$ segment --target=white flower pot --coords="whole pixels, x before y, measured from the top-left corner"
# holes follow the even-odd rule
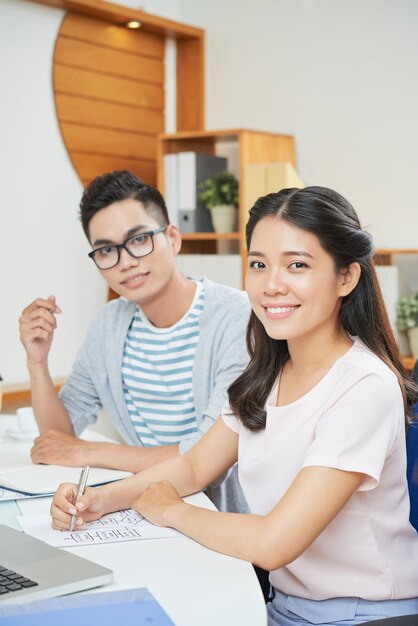
[[[216,233],[224,233],[235,232],[236,228],[237,213],[237,209],[232,205],[217,205],[210,209],[212,221],[213,226]]]
[[[418,359],[418,327],[414,327],[409,329],[408,330],[408,337],[412,356],[416,359]]]

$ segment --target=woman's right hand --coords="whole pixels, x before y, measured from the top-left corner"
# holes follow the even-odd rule
[[[55,494],[51,505],[50,512],[52,519],[52,528],[59,530],[69,530],[72,515],[76,515],[75,529],[81,529],[87,522],[99,519],[103,515],[107,512],[106,507],[106,500],[104,491],[100,488],[95,488],[87,487],[83,495],[75,502],[77,491],[77,485],[70,483],[63,483],[58,488]]]

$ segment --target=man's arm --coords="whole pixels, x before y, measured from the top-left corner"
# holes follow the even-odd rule
[[[55,315],[62,312],[56,304],[54,296],[49,296],[47,300],[39,298],[25,308],[19,321],[21,340],[27,354],[27,363],[30,376],[32,404],[40,433],[52,428],[67,434],[74,434],[70,418],[63,404],[56,393],[48,368],[48,357],[53,338],[53,334],[57,324]]]
[[[56,463],[74,466],[90,465],[123,470],[137,473],[158,463],[184,453],[199,440],[218,418],[225,399],[225,393],[228,386],[241,373],[248,361],[245,339],[245,333],[250,309],[247,301],[237,298],[224,309],[221,316],[222,322],[217,318],[211,322],[213,328],[209,334],[200,337],[201,342],[214,342],[213,334],[215,329],[223,334],[218,343],[212,345],[211,359],[216,352],[217,365],[215,377],[207,394],[209,401],[203,408],[202,418],[198,422],[198,434],[186,439],[177,445],[148,447],[85,442],[74,437],[66,437],[59,433],[47,433],[36,440],[32,452],[32,460],[36,463]],[[76,376],[73,382],[71,391],[79,393],[86,386],[88,378],[87,368],[83,365],[83,371],[75,371],[71,376]],[[204,380],[194,380],[195,394],[200,385],[208,385],[209,371],[203,368],[201,375]],[[86,394],[90,396],[91,390],[86,388]],[[206,350],[201,360],[205,361]]]
[[[43,434],[35,440],[31,453],[33,463],[43,463],[64,465],[78,467],[88,465],[94,467],[100,467],[123,470],[137,473],[155,464],[179,455],[179,445],[148,447],[132,446],[119,444],[85,441],[58,431],[50,430]]]
[[[55,316],[62,311],[56,305],[54,296],[50,296],[47,300],[38,299],[24,310],[20,319],[20,327],[21,339],[28,356],[28,366],[31,382],[32,404],[41,435],[35,440],[31,453],[32,461],[36,463],[55,464],[78,467],[87,465],[136,472],[178,455],[178,445],[145,448],[140,446],[87,442],[78,438],[74,435],[85,427],[84,423],[75,430],[65,405],[56,392],[48,368],[48,357],[55,329],[57,325]],[[94,383],[91,379],[89,372],[91,365],[89,355],[95,349],[88,339],[79,354],[76,364],[65,386],[67,403],[70,396],[76,403],[83,422],[87,421],[87,416],[95,415],[101,406]]]

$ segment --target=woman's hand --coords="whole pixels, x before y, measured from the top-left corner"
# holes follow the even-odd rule
[[[159,526],[173,526],[171,513],[180,506],[186,506],[173,485],[169,481],[165,480],[157,483],[151,483],[148,488],[143,491],[141,495],[134,500],[131,507],[142,515],[152,523]]]
[[[52,519],[52,528],[59,530],[68,530],[69,528],[72,515],[77,515],[75,523],[75,529],[81,529],[87,522],[99,519],[102,515],[106,513],[106,500],[105,493],[102,489],[87,487],[83,495],[75,502],[77,491],[77,484],[63,483],[58,488],[55,494],[51,505],[50,512]]]

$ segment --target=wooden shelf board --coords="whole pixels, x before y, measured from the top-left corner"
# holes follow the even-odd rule
[[[291,137],[291,135],[278,133],[272,133],[265,131],[257,131],[253,129],[222,129],[224,130],[202,131],[181,131],[176,133],[166,134],[161,134],[159,139],[166,140],[205,138],[215,138],[220,137],[227,140],[232,140],[237,138],[240,133],[248,133],[260,135],[283,137]]]
[[[144,30],[175,37],[182,39],[204,38],[204,30],[195,27],[162,17],[149,14],[144,11],[135,9],[103,0],[31,0],[34,2],[51,6],[57,8],[78,13],[118,24],[124,24],[131,20],[136,20],[142,23]]]
[[[238,232],[226,233],[202,232],[204,233],[181,233],[182,239],[185,241],[190,241],[225,240],[239,240],[240,236]]]
[[[377,248],[375,251],[375,255],[398,255],[409,254],[413,255],[418,254],[418,249],[395,249]]]
[[[412,371],[413,368],[416,360],[414,357],[410,356],[403,356],[402,358],[402,362],[406,370],[411,371]]]

